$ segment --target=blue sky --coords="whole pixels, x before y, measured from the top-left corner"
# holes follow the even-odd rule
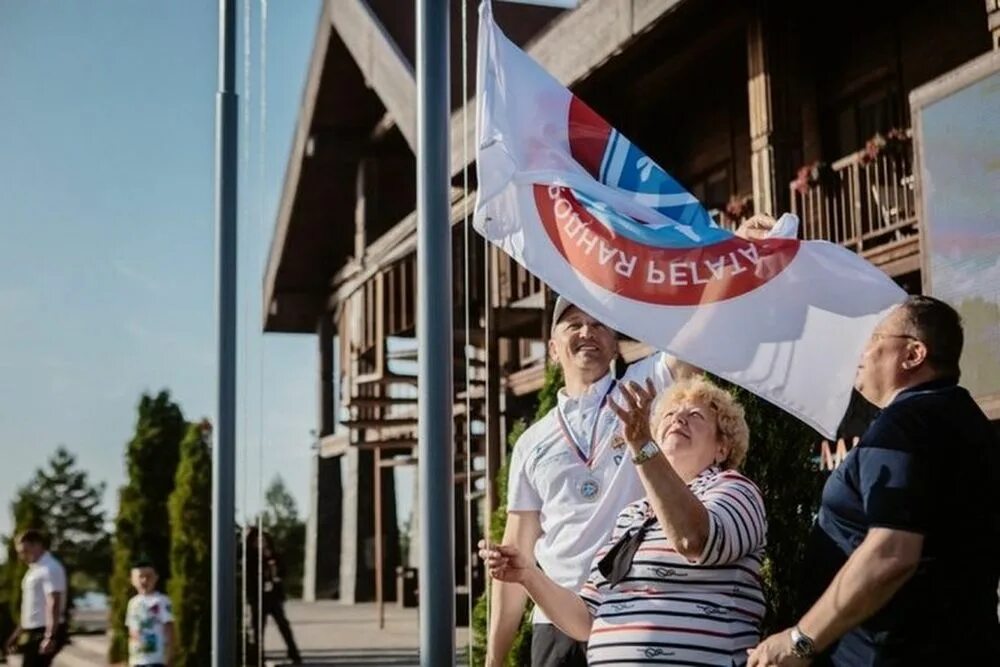
[[[106,505],[113,514],[116,490],[124,481],[123,452],[133,428],[139,394],[168,387],[190,420],[213,414],[215,386],[213,165],[217,38],[217,4],[206,0],[127,2],[123,0],[3,0],[0,6],[0,403],[0,533],[10,530],[9,498],[61,443],[68,447],[95,479],[108,482]],[[237,471],[253,512],[258,484],[279,472],[293,490],[304,513],[308,487],[310,429],[315,425],[315,338],[260,334],[260,283],[320,3],[316,0],[273,1],[267,4],[266,128],[261,142],[260,0],[247,0],[252,9],[250,95],[243,98],[252,122],[241,143],[240,292],[240,389],[238,428],[242,452]]]

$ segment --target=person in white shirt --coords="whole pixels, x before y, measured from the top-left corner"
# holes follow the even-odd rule
[[[152,564],[147,561],[139,561],[131,569],[131,582],[137,593],[128,603],[126,613],[126,625],[129,636],[129,666],[170,667],[174,649],[174,622],[171,603],[168,597],[156,590],[158,575]],[[203,656],[206,660],[210,656]]]
[[[605,542],[622,508],[644,496],[642,486],[618,434],[620,422],[607,403],[619,397],[620,387],[609,367],[618,351],[616,332],[559,296],[553,312],[549,351],[551,360],[561,366],[566,384],[559,394],[557,406],[522,435],[513,449],[508,487],[508,515],[503,543],[516,545],[523,553],[533,553],[543,570],[561,585],[578,591],[586,580],[595,551]],[[487,657],[487,665],[502,665],[521,620],[527,597],[522,587],[494,580]],[[563,634],[537,607],[533,613],[532,664],[536,667],[586,665],[586,645]],[[622,381],[650,382],[656,392],[671,384],[673,375],[688,375],[692,368],[662,353],[657,353],[630,366]]]
[[[18,646],[22,654],[22,667],[48,667],[65,642],[66,636],[65,614],[67,591],[66,573],[60,562],[47,550],[45,538],[39,530],[25,530],[14,542],[19,558],[29,567],[22,581],[22,601],[20,622],[6,643],[6,651],[11,654]]]

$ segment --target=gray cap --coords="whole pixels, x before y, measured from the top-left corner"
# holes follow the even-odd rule
[[[553,308],[551,323],[550,336],[554,336],[556,327],[562,317],[568,309],[574,305],[561,295],[558,296]]]

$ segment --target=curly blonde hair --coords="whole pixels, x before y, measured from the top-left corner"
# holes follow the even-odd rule
[[[744,408],[729,392],[719,387],[703,377],[696,377],[681,381],[669,387],[657,402],[651,418],[651,424],[654,429],[659,424],[667,410],[684,402],[696,401],[710,407],[716,414],[716,426],[720,440],[728,449],[727,458],[720,464],[723,469],[738,469],[745,460],[749,445],[749,429],[746,422]]]

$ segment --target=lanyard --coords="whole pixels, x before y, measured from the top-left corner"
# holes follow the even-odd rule
[[[563,414],[561,406],[557,405],[557,415],[563,434],[571,448],[585,465],[590,468],[596,460],[596,451],[595,440],[604,407],[611,393],[616,385],[616,381],[613,380],[602,398],[598,407],[590,437],[589,447],[590,457],[586,456],[582,447],[570,428],[568,422]]]

